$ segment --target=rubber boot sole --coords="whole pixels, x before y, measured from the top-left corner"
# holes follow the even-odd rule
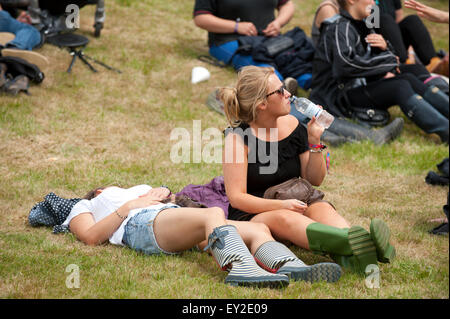
[[[382,220],[378,219],[372,219],[370,226],[370,234],[373,241],[376,247],[378,261],[385,263],[389,263],[393,261],[396,255],[395,248],[389,243],[390,235],[390,231],[388,227]]]
[[[278,288],[285,287],[289,285],[289,277],[285,275],[273,276],[265,276],[249,277],[228,275],[225,279],[225,283],[234,286],[258,287],[264,288],[262,287]]]
[[[44,56],[38,53],[33,51],[16,49],[8,48],[6,48],[1,51],[3,57],[4,56],[8,56],[21,58],[26,61],[30,63],[34,64],[43,72],[45,71],[49,64],[49,63],[48,59]]]
[[[377,252],[376,247],[369,233],[363,228],[359,226],[354,226],[349,229],[348,236],[349,243],[353,253],[356,260],[349,264],[353,266],[353,270],[359,273],[365,273],[366,267],[371,264],[377,265]]]
[[[277,274],[285,274],[295,281],[304,281],[312,283],[320,281],[333,282],[337,282],[340,278],[342,274],[342,270],[340,266],[334,263],[320,263],[305,267],[284,267],[286,268],[281,267]]]

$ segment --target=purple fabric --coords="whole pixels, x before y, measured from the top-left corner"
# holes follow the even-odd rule
[[[189,197],[208,207],[219,207],[223,209],[226,218],[228,218],[228,208],[229,202],[225,191],[224,180],[223,176],[218,176],[213,179],[207,184],[202,185],[198,185],[190,184],[185,187],[178,193],[175,195],[184,195]]]

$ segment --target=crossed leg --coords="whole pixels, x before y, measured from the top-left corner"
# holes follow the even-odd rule
[[[304,215],[290,210],[278,210],[261,213],[252,218],[251,222],[263,223],[268,226],[274,238],[280,241],[289,241],[298,246],[309,250],[309,246],[306,229],[309,225],[317,222],[332,226],[339,228],[343,228],[350,227],[346,220],[336,212],[336,210],[329,204],[325,202],[317,202],[308,207]]]

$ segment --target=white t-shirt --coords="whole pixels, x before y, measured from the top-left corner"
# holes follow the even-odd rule
[[[66,220],[64,221],[63,225],[68,225],[72,219],[82,213],[91,213],[93,216],[96,223],[113,213],[120,207],[127,202],[147,193],[152,187],[148,185],[139,185],[126,189],[115,187],[107,187],[102,193],[90,200],[80,200],[72,209]],[[124,227],[130,218],[144,209],[144,208],[140,208],[131,210],[127,217],[109,239],[110,243],[123,246],[122,240],[124,233]],[[157,204],[145,208],[150,208],[155,209],[166,206],[168,204]]]

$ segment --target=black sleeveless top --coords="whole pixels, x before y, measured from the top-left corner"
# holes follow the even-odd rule
[[[300,177],[301,165],[299,155],[309,150],[309,147],[306,128],[299,123],[290,135],[280,141],[274,142],[268,142],[258,139],[252,132],[248,124],[242,124],[236,128],[229,128],[225,131],[225,135],[231,132],[240,135],[243,139],[244,143],[248,148],[247,192],[249,194],[259,197],[263,197],[264,192],[270,187],[281,183],[295,177]],[[230,204],[228,210],[228,219],[235,220],[249,220],[256,215],[243,212],[231,206]]]

